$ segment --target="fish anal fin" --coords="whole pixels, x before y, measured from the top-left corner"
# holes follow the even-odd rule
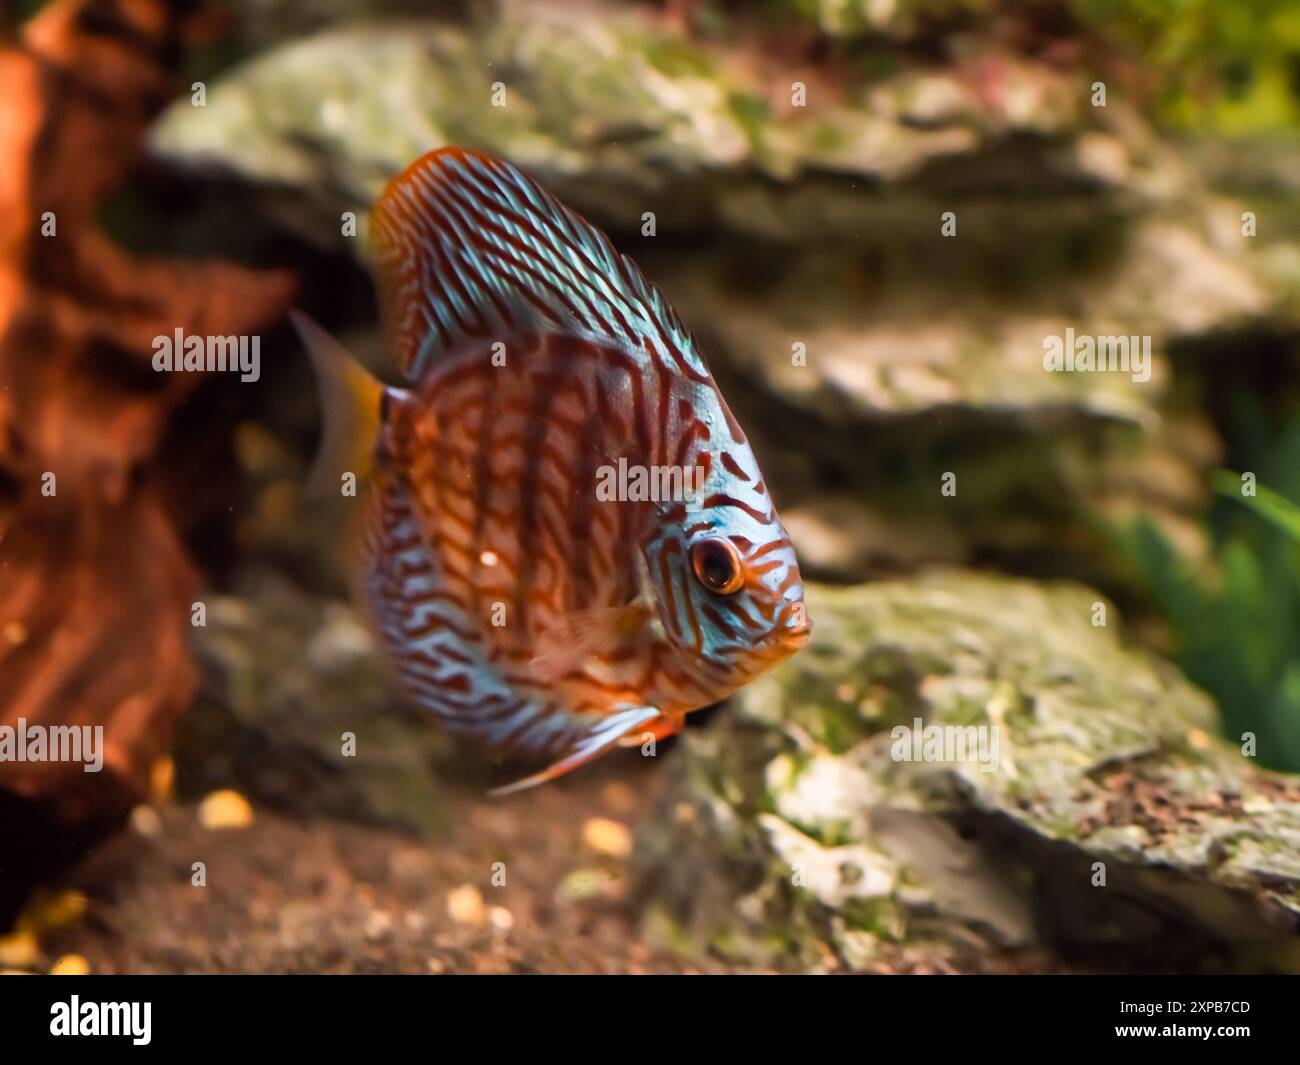
[[[641,747],[648,738],[657,742],[675,735],[683,729],[685,718],[683,712],[669,715],[666,714],[622,735],[617,742],[618,746],[625,748]]]
[[[599,719],[596,727],[567,754],[544,770],[507,785],[490,790],[488,796],[496,798],[527,790],[565,775],[597,757],[619,742],[620,738],[630,731],[660,716],[660,711],[652,707],[631,707]]]

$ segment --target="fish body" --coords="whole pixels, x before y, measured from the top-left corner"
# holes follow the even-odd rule
[[[451,728],[498,748],[553,759],[550,768],[503,791],[557,777],[619,742],[676,732],[686,713],[721,699],[806,643],[810,632],[797,561],[743,432],[728,409],[691,336],[659,293],[603,235],[506,162],[455,148],[423,156],[390,184],[372,214],[380,300],[406,388],[386,388],[370,378],[313,324],[295,318],[318,366],[327,408],[326,436],[317,476],[332,480],[366,447],[372,460],[358,557],[361,593],[386,656],[407,694]]]

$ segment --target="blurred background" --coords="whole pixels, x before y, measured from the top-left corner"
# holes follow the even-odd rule
[[[0,722],[103,724],[106,769],[0,762],[0,969],[25,972],[1267,971],[1300,969],[1300,492],[1300,8],[1283,0],[815,0],[515,3],[64,0],[0,7]],[[389,177],[443,143],[492,151],[528,170],[635,259],[691,326],[758,456],[809,579],[814,644],[644,758],[628,750],[528,795],[493,802],[483,792],[520,774],[449,738],[392,692],[346,594],[345,530],[352,501],[305,501],[301,488],[320,428],[315,386],[284,313],[301,306],[392,381],[367,268],[366,212]],[[175,331],[262,336],[261,379],[152,372],[152,338]],[[1150,337],[1151,375],[1045,372],[1044,340],[1067,333]],[[896,761],[890,732],[915,721],[998,728],[998,765]]]

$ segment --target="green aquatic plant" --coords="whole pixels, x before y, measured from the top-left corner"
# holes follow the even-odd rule
[[[1225,734],[1244,745],[1254,736],[1254,752],[1262,763],[1274,768],[1300,770],[1300,482],[1292,471],[1300,470],[1300,420],[1294,421],[1270,450],[1269,469],[1276,471],[1275,487],[1266,487],[1253,475],[1219,471],[1211,479],[1220,499],[1209,516],[1215,544],[1213,574],[1203,573],[1186,561],[1150,520],[1141,520],[1120,536],[1126,554],[1136,565],[1155,605],[1169,623],[1176,656],[1189,678],[1215,698],[1221,709]]]
[[[1012,4],[999,0],[902,0],[884,5],[876,0],[766,0],[765,9],[770,17],[793,17],[836,40],[867,49],[882,37],[913,42],[930,42],[1009,19],[1019,22],[1031,51],[1049,41],[1068,41],[1079,45],[1082,66],[1124,93],[1136,92],[1147,110],[1174,126],[1237,133],[1287,129],[1300,122],[1300,5],[1290,0],[1034,0]],[[714,0],[716,10],[728,9],[723,0]]]
[[[1239,497],[1249,508],[1284,532],[1296,543],[1300,543],[1300,507],[1280,494],[1260,485],[1252,485],[1248,490],[1242,477],[1220,470],[1212,479],[1215,488],[1227,497]]]
[[[1214,127],[1228,132],[1285,128],[1300,120],[1300,8],[1291,0],[1142,0],[1071,0],[1066,6],[1082,27],[1126,45],[1156,85],[1156,103],[1162,115],[1177,125]]]

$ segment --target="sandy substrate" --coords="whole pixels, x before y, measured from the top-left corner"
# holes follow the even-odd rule
[[[451,795],[452,828],[444,838],[422,842],[396,831],[334,821],[305,822],[258,809],[247,828],[203,828],[195,806],[169,805],[143,820],[149,836],[134,828],[103,846],[72,873],[66,884],[88,897],[87,915],[78,925],[46,937],[41,945],[51,957],[72,953],[86,958],[92,972],[321,972],[613,973],[723,971],[723,963],[691,964],[644,944],[624,906],[623,858],[594,849],[587,837],[616,852],[625,838],[614,826],[588,824],[594,818],[626,825],[635,817],[644,782],[629,783],[602,768],[512,800],[494,801],[469,788]],[[192,885],[194,862],[205,862],[206,888]]]
[[[627,770],[627,762],[600,764],[560,782],[505,800],[488,800],[477,783],[456,786],[448,795],[452,827],[442,836],[426,841],[389,829],[325,819],[306,821],[257,808],[245,827],[216,829],[203,826],[199,805],[172,803],[138,812],[131,828],[100,847],[73,870],[60,887],[85,895],[85,915],[75,923],[41,936],[41,955],[30,968],[42,972],[70,954],[97,973],[707,973],[760,971],[715,958],[685,959],[648,942],[626,903],[625,854],[632,828],[662,782],[661,767]],[[901,948],[878,965],[881,972],[951,972],[949,962]],[[1022,957],[962,966],[1005,971],[1038,968],[1038,959]],[[206,887],[192,884],[195,862],[205,863]]]

